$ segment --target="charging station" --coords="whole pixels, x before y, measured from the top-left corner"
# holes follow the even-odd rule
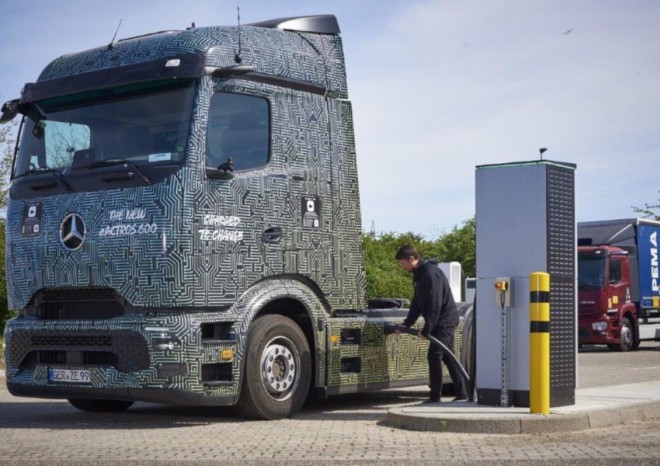
[[[575,404],[577,346],[575,180],[576,165],[546,160],[534,161],[480,166],[476,168],[477,283],[476,296],[476,388],[478,405],[530,407],[530,273],[547,272],[550,276],[550,407]]]

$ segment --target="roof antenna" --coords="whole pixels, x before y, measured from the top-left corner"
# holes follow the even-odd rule
[[[543,156],[544,152],[545,152],[549,149],[545,148],[541,148],[539,149],[540,155],[540,160],[543,160]]]
[[[108,50],[114,50],[116,46],[115,45],[115,40],[120,27],[122,23],[122,19],[120,19],[118,26],[112,39],[111,43],[107,45]]]
[[[240,7],[237,6],[237,10],[238,32],[238,51],[235,55],[234,60],[235,58],[235,62],[240,64],[242,62],[241,53],[241,39],[240,18]]]

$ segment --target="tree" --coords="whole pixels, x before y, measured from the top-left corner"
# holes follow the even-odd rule
[[[4,211],[7,205],[8,194],[8,190],[13,159],[13,155],[15,146],[15,139],[12,133],[16,130],[15,125],[7,125],[3,126],[0,126],[0,210]]]
[[[658,203],[656,205],[652,205],[647,203],[646,202],[643,208],[633,207],[634,211],[640,214],[644,217],[655,219],[660,221],[660,191],[658,191],[659,195]]]
[[[413,292],[410,276],[401,269],[394,257],[398,248],[404,244],[413,244],[418,246],[424,242],[421,236],[410,233],[398,235],[391,233],[385,233],[378,238],[373,234],[364,234],[364,251],[367,282],[367,299],[381,297],[402,298],[411,299]]]
[[[379,297],[400,298],[411,299],[413,294],[412,280],[409,274],[402,270],[394,258],[396,252],[401,245],[406,244],[413,245],[423,257],[445,262],[456,261],[461,263],[466,276],[475,276],[476,270],[476,222],[474,217],[463,223],[461,227],[455,226],[450,233],[442,234],[434,240],[426,240],[421,236],[410,232],[401,234],[389,233],[383,234],[379,237],[372,233],[364,233],[364,251],[367,282],[367,298],[371,299]]]
[[[440,251],[439,256],[443,262],[457,261],[461,263],[465,276],[470,277],[476,277],[476,217],[472,217],[471,219],[464,221],[461,227],[455,226],[450,233],[444,235],[439,238]]]
[[[15,128],[9,125],[0,128],[0,211],[4,212],[7,204],[9,180],[13,158],[13,153],[15,145],[15,140],[12,133]],[[8,310],[5,262],[5,220],[3,213],[3,218],[0,218],[0,330],[4,329],[5,321],[13,316],[13,313]]]

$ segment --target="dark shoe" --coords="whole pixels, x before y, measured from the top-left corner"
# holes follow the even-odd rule
[[[456,396],[452,401],[453,402],[460,402],[467,401],[467,396],[465,395],[458,395],[460,396]]]
[[[421,405],[438,404],[440,403],[440,400],[430,399],[426,399],[428,400],[423,401],[420,403]]]

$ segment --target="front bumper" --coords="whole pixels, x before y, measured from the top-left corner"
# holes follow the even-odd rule
[[[8,321],[5,334],[6,378],[9,391],[16,396],[59,398],[89,398],[161,402],[185,405],[233,405],[238,399],[242,350],[234,332],[225,332],[221,335],[202,331],[204,326],[220,325],[229,328],[234,325],[230,320],[224,321],[221,313],[163,313],[129,314],[110,319],[69,321],[48,320],[20,317]],[[49,368],[90,370],[89,383],[49,381]],[[229,361],[223,360],[221,355],[224,350],[230,350],[234,357]]]
[[[601,331],[594,330],[592,324],[597,320],[580,320],[578,323],[578,340],[579,344],[591,345],[595,345],[618,344],[620,337],[620,328],[614,328],[611,321],[607,321],[607,327]]]

